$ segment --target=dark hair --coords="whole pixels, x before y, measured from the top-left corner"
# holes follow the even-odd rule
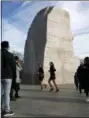
[[[54,63],[52,62],[49,63],[54,67]]]
[[[15,60],[19,60],[19,57],[17,56],[15,56]]]
[[[1,48],[9,48],[9,42],[7,41],[2,41],[1,44]]]

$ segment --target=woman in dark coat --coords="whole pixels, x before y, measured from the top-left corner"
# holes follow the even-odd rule
[[[80,65],[77,71],[77,75],[79,79],[79,81],[81,88],[85,90],[85,93],[87,97],[86,101],[89,102],[89,57],[87,57],[84,59],[84,63],[81,67]]]
[[[53,62],[50,62],[50,67],[49,71],[50,73],[50,77],[48,81],[50,87],[51,87],[50,91],[53,91],[54,90],[52,85],[51,82],[52,81],[56,89],[56,93],[57,91],[58,93],[59,89],[55,81],[56,78],[55,73],[56,69],[55,68]]]
[[[42,84],[44,77],[44,71],[41,65],[40,66],[38,70],[38,77],[40,82],[41,90],[43,90],[43,84]]]

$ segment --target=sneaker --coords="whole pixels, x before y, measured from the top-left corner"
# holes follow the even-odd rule
[[[86,102],[89,102],[89,98],[88,99],[87,97]]]
[[[14,112],[12,111],[8,111],[10,112],[5,112],[3,116],[6,117],[15,115],[14,114]]]
[[[49,91],[50,91],[50,92],[54,90],[52,87]]]

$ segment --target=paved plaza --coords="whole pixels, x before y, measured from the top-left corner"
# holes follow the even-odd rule
[[[43,116],[46,117],[58,117],[56,116],[63,117],[89,117],[89,103],[84,102],[85,96],[84,94],[80,95],[75,89],[73,85],[60,85],[60,92],[56,93],[57,92],[49,92],[48,90],[49,88],[42,91],[39,90],[40,87],[38,86],[27,86],[23,85],[22,87],[21,85],[21,92],[20,90],[21,99],[18,99],[18,100],[11,103],[12,105],[13,111],[14,109],[15,115],[12,117],[39,117]]]

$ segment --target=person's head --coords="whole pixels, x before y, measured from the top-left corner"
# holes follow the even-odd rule
[[[19,61],[19,57],[17,56],[15,56],[16,63],[20,62]]]
[[[84,62],[84,64],[89,64],[89,57],[85,57]]]
[[[54,63],[52,62],[49,63],[50,66],[54,66]]]
[[[9,49],[9,42],[7,41],[2,41],[1,44],[1,48],[4,49]]]

